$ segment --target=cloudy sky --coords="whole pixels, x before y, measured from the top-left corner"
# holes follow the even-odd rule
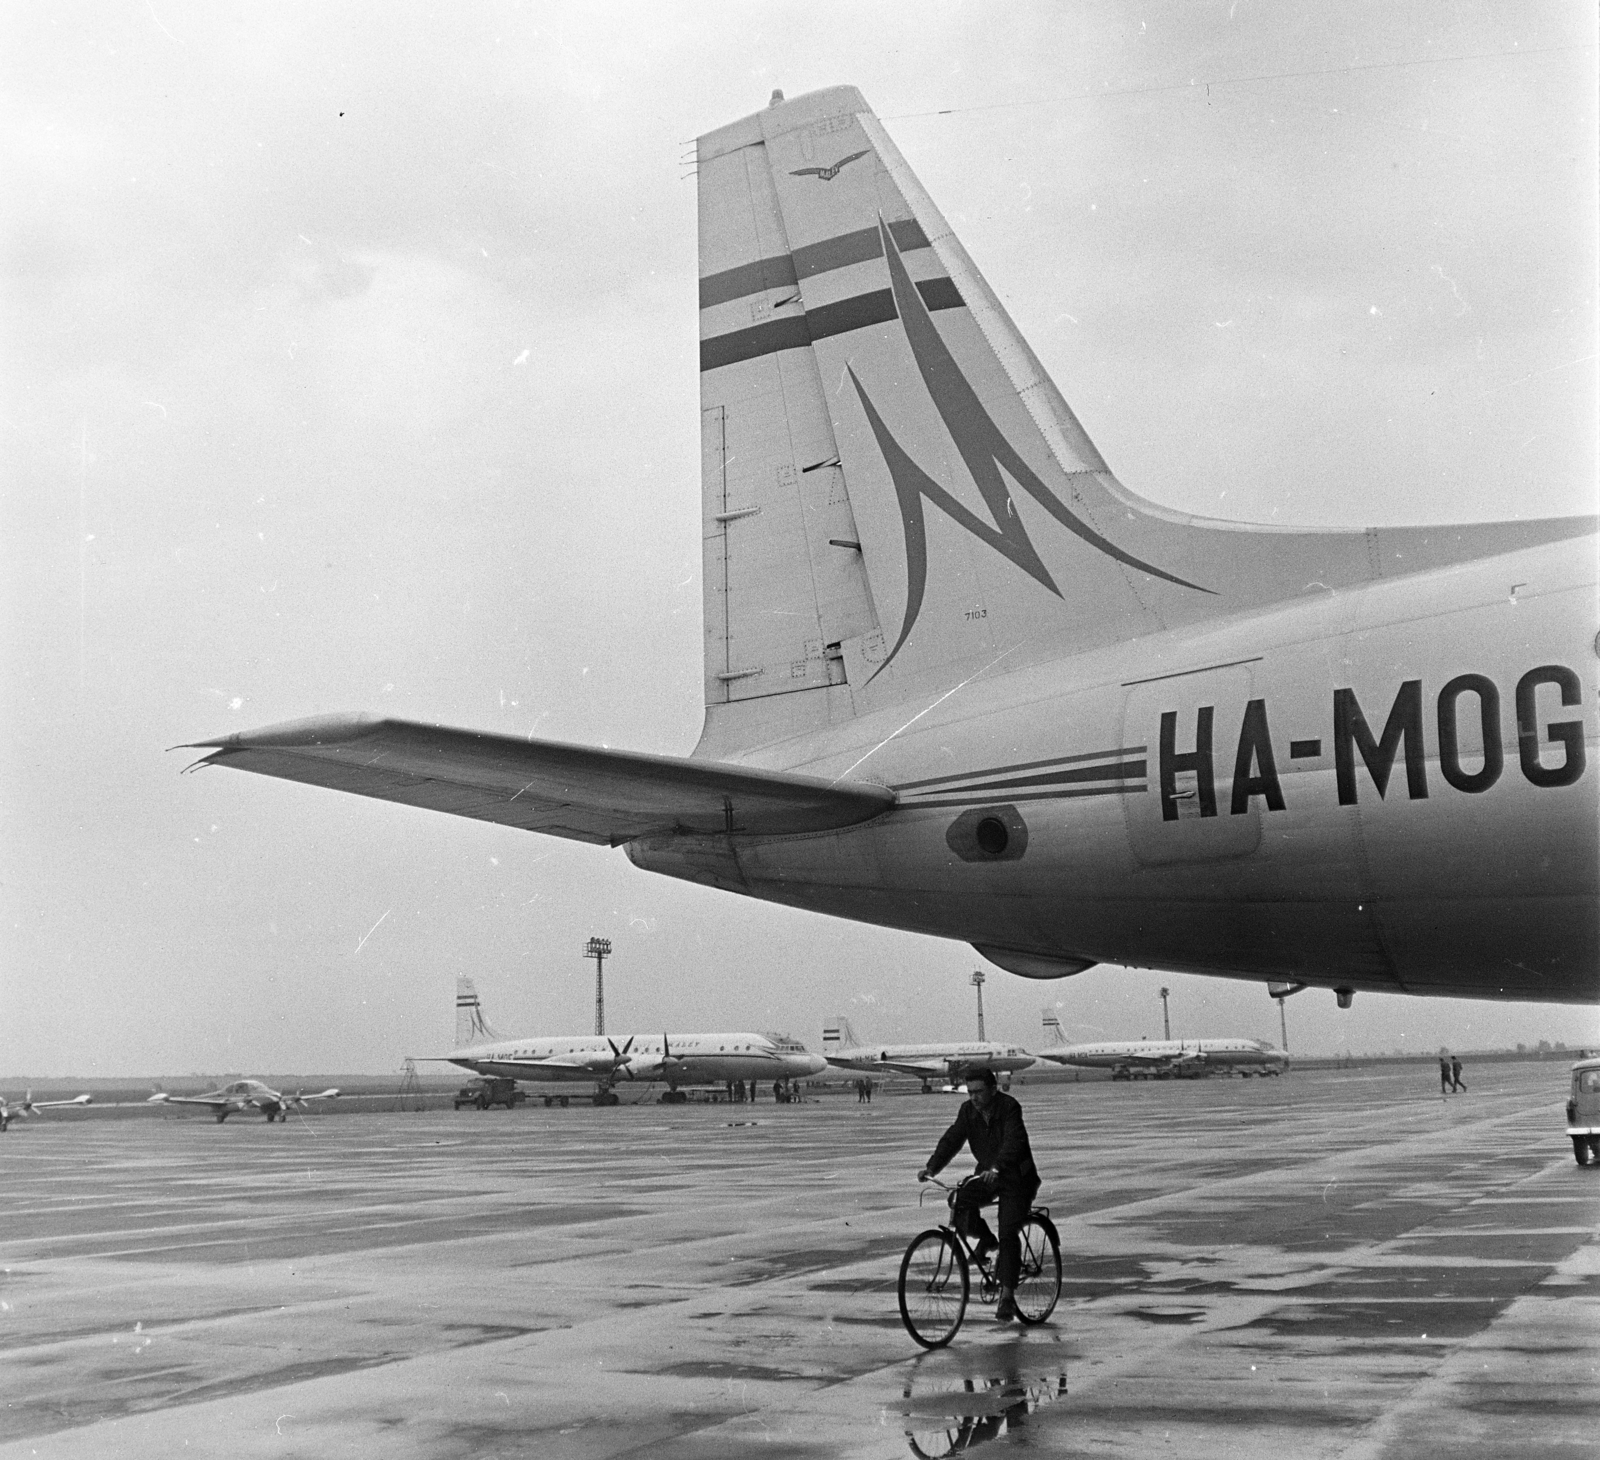
[[[784,1028],[812,1041],[836,1011],[870,1039],[969,1034],[971,950],[747,902],[635,871],[620,854],[219,770],[182,778],[183,742],[323,711],[360,709],[510,733],[684,754],[701,722],[695,200],[686,143],[768,100],[846,81],[861,86],[1126,485],[1171,507],[1248,520],[1349,525],[1542,516],[1594,509],[1595,27],[1592,7],[1562,3],[1027,3],[276,5],[57,2],[0,17],[4,102],[3,658],[0,1073],[383,1072],[448,1046],[455,975],[475,975],[493,1021],[509,1032],[585,1031],[593,1020],[588,935],[610,936],[609,1028]],[[1260,985],[1105,969],[1039,985],[990,970],[989,1032],[1031,1041],[1048,1003],[1075,1036],[1159,1033],[1158,986],[1172,987],[1175,1033],[1277,1035],[1277,1012]],[[1593,1010],[1361,996],[1347,1014],[1315,990],[1289,1004],[1291,1045],[1318,1051],[1596,1039]]]

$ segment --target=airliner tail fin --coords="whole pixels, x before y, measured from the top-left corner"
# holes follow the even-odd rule
[[[823,1054],[836,1054],[842,1049],[856,1048],[859,1042],[856,1037],[848,1019],[841,1016],[835,1016],[824,1025],[823,1034]]]
[[[460,975],[456,981],[456,1030],[455,1049],[464,1049],[476,1044],[491,1042],[499,1037],[485,1020],[474,981],[470,976]]]
[[[1123,487],[860,93],[841,86],[772,105],[698,139],[706,729],[697,755],[724,759],[1040,656],[1060,656],[1288,598],[1593,530],[1587,521],[1361,530],[1283,529],[1202,519],[1160,508]]]

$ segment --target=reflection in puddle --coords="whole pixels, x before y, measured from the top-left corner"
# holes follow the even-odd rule
[[[1028,1415],[1068,1393],[1065,1373],[1059,1371],[1059,1356],[1054,1369],[1041,1369],[1036,1362],[1024,1369],[1018,1346],[1007,1350],[965,1354],[931,1353],[912,1364],[905,1382],[901,1410],[911,1454],[928,1458],[961,1454],[1027,1426]]]

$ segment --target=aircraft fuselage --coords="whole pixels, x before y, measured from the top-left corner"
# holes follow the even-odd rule
[[[864,1045],[832,1051],[827,1055],[828,1063],[838,1068],[871,1073],[912,1073],[928,1078],[958,1078],[968,1070],[985,1068],[1004,1073],[1027,1069],[1035,1063],[1035,1057],[1022,1048],[989,1042],[947,1044]]]
[[[738,1032],[709,1034],[632,1037],[622,1048],[627,1058],[619,1060],[611,1042],[602,1035],[499,1041],[453,1052],[449,1061],[474,1072],[533,1082],[607,1081],[631,1077],[677,1084],[718,1083],[731,1080],[786,1081],[811,1078],[826,1067],[820,1056],[785,1048],[759,1035]]]
[[[1105,962],[1251,979],[1284,978],[1339,988],[1565,1002],[1600,997],[1596,773],[1594,539],[1579,538],[1332,593],[1308,583],[1303,598],[1246,616],[1174,631],[978,679],[913,721],[903,707],[770,747],[771,762],[819,775],[870,777],[898,789],[893,810],[845,831],[776,838],[643,839],[627,849],[637,865],[786,904],[970,942],[1012,971],[1047,975]]]
[[[1107,1041],[1058,1047],[1042,1053],[1039,1058],[1068,1067],[1099,1068],[1122,1072],[1204,1074],[1238,1070],[1280,1073],[1288,1064],[1286,1053],[1260,1041],[1241,1039],[1202,1039],[1198,1040],[1175,1040]]]

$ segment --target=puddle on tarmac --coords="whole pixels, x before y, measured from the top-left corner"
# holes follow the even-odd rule
[[[1159,1324],[1191,1324],[1199,1321],[1205,1316],[1206,1310],[1201,1308],[1170,1304],[1171,1305],[1146,1306],[1128,1310],[1128,1316],[1140,1319],[1147,1322]]]
[[[922,1356],[908,1367],[898,1413],[910,1453],[918,1457],[939,1457],[965,1453],[989,1442],[1027,1429],[1030,1415],[1068,1395],[1063,1353],[1058,1349],[1044,1365],[1020,1344],[961,1352],[939,1351]]]

